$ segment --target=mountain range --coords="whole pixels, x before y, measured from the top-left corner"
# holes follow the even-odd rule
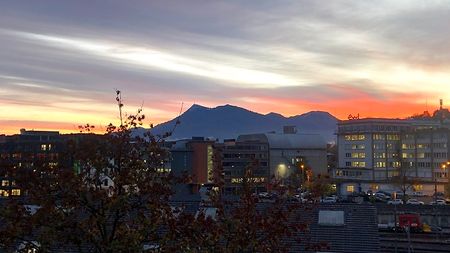
[[[175,139],[190,138],[194,136],[211,137],[217,138],[221,140],[226,139],[232,139],[241,134],[261,133],[272,132],[283,132],[283,126],[296,126],[298,133],[315,133],[322,134],[325,139],[329,142],[335,142],[335,132],[338,119],[327,112],[319,111],[313,111],[296,116],[286,117],[280,114],[275,113],[261,114],[237,106],[229,105],[218,106],[214,108],[210,108],[195,104],[178,117],[156,126],[151,130],[153,134],[163,134],[171,131],[174,127],[177,121],[179,121],[170,139]]]

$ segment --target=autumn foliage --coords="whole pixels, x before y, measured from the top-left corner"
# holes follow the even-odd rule
[[[150,133],[140,136],[133,135],[133,129],[142,125],[144,117],[140,110],[135,114],[124,117],[119,126],[109,125],[104,135],[84,134],[75,136],[67,142],[67,153],[61,159],[65,160],[56,166],[43,163],[15,170],[9,167],[9,173],[25,194],[23,198],[9,198],[1,203],[0,220],[0,247],[6,251],[17,252],[33,249],[33,252],[62,252],[70,250],[77,252],[288,252],[290,244],[285,242],[287,238],[297,236],[299,232],[306,230],[307,224],[290,221],[294,212],[299,208],[300,203],[287,203],[285,198],[279,197],[272,203],[260,203],[252,191],[252,182],[245,179],[240,197],[231,200],[224,197],[219,190],[210,193],[210,201],[196,204],[193,212],[187,208],[190,203],[172,201],[173,185],[183,183],[187,177],[176,178],[164,169],[170,154],[164,146],[164,136],[155,136]],[[118,91],[117,101],[121,112],[123,105]],[[92,126],[86,125],[82,130],[88,133]]]

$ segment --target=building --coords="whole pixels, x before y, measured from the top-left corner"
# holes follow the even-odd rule
[[[238,141],[230,140],[224,141],[220,148],[221,158],[221,168],[223,175],[225,187],[224,188],[224,193],[229,194],[236,193],[241,186],[245,176],[246,176],[257,184],[257,191],[265,191],[270,180],[269,156],[268,147],[268,143],[256,139],[254,140],[242,140],[238,138]]]
[[[334,204],[321,204],[313,207],[307,206],[296,211],[297,215],[293,217],[293,222],[299,223],[304,222],[308,224],[308,233],[300,233],[300,235],[293,235],[299,243],[293,243],[289,252],[340,252],[351,253],[349,252],[359,253],[380,252],[380,240],[378,232],[377,211],[374,206],[365,204],[358,204],[336,203]],[[305,246],[309,244],[323,245],[319,248]]]
[[[260,183],[261,191],[265,187],[270,187],[271,181],[276,180],[286,182],[291,174],[298,169],[299,162],[304,162],[306,167],[302,166],[302,169],[307,169],[316,175],[321,174],[327,174],[327,144],[321,135],[315,134],[299,134],[290,127],[285,127],[283,133],[276,133],[252,134],[240,135],[235,142],[224,146],[222,155],[223,159],[222,164],[225,177],[225,183],[229,188],[238,187],[241,182],[247,168],[251,168],[254,181]],[[253,162],[254,166],[248,166]]]
[[[444,127],[437,121],[429,120],[369,118],[365,119],[355,119],[338,122],[337,142],[338,148],[338,167],[332,169],[332,177],[337,184],[340,194],[344,195],[354,192],[384,190],[390,192],[399,191],[400,186],[397,179],[401,178],[408,179],[410,184],[409,191],[420,191],[430,195],[436,191],[443,192],[444,183],[448,181],[448,171],[442,167],[449,160],[450,145],[450,131],[448,127]]]
[[[22,168],[28,168],[36,165],[37,164],[45,164],[49,166],[57,166],[60,160],[61,153],[63,146],[61,135],[56,131],[38,131],[21,129],[19,134],[8,136],[2,136],[0,139],[0,197],[17,196],[23,195],[20,189],[16,184],[14,180],[11,176],[11,170],[19,170]]]
[[[207,184],[212,184],[214,181],[214,143],[217,141],[201,137],[194,137],[191,139],[187,139],[175,141],[171,144],[170,149],[171,156],[170,159],[170,170],[174,175],[179,176],[188,175],[190,178],[189,183],[191,190],[193,193],[197,192],[202,185]]]

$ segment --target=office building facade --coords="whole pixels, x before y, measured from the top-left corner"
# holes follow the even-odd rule
[[[338,148],[338,163],[337,168],[333,168],[331,174],[338,186],[339,193],[344,195],[354,192],[384,190],[390,192],[399,191],[398,178],[406,178],[411,185],[409,191],[419,191],[432,194],[436,191],[443,192],[444,183],[448,181],[448,172],[444,165],[448,160],[450,136],[450,131],[447,127],[443,127],[439,122],[429,120],[395,119],[355,119],[338,122],[337,142]]]

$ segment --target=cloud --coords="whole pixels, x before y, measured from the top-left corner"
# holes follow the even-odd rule
[[[107,123],[115,120],[114,89],[121,89],[130,108],[137,108],[144,102],[145,109],[157,123],[176,116],[182,102],[186,104],[197,103],[212,106],[227,103],[241,105],[260,112],[276,111],[286,115],[300,114],[308,110],[328,110],[343,118],[358,105],[366,116],[401,116],[423,111],[424,101],[450,100],[448,87],[450,59],[448,24],[450,15],[450,6],[447,1],[336,1],[324,3],[319,1],[245,1],[96,1],[89,2],[89,9],[83,1],[46,0],[39,2],[3,1],[0,5],[0,101],[2,108],[0,118],[25,122],[34,121],[61,122],[76,125],[90,121]]]

